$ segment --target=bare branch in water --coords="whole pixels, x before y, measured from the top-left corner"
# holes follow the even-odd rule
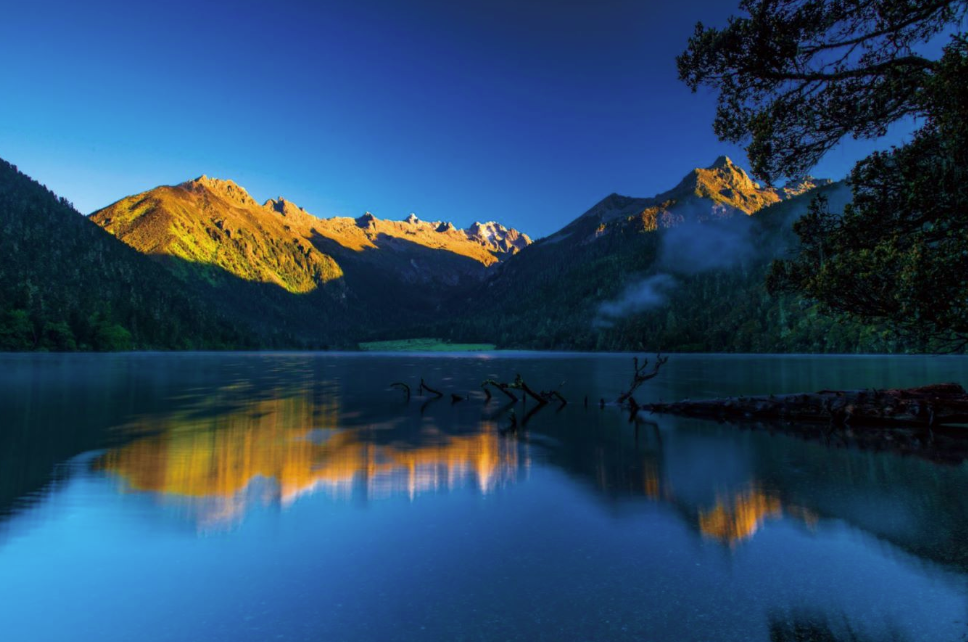
[[[652,372],[646,372],[649,362],[648,358],[644,360],[640,367],[638,357],[634,357],[634,372],[632,381],[628,390],[619,396],[617,403],[621,405],[626,403],[633,395],[640,386],[658,375],[661,368],[664,364],[668,362],[668,357],[664,357],[660,354],[657,354],[655,363]]]
[[[406,397],[406,401],[410,402],[409,401],[411,396],[411,392],[410,387],[406,383],[400,382],[393,382],[390,386],[394,388],[398,388],[402,389],[405,393]]]
[[[419,389],[421,392],[425,390],[430,393],[438,397],[442,397],[443,393],[439,391],[428,386],[424,380],[425,379],[421,379],[420,383],[420,387]]]

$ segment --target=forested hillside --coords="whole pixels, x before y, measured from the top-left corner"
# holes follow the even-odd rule
[[[821,314],[816,306],[791,296],[771,296],[764,286],[771,262],[797,244],[791,223],[804,214],[813,197],[824,194],[835,208],[849,200],[849,192],[843,182],[819,187],[756,211],[752,216],[735,216],[716,221],[661,228],[632,210],[602,225],[596,217],[587,231],[595,238],[561,247],[565,240],[538,243],[506,263],[486,285],[480,296],[469,296],[453,303],[453,309],[465,312],[431,327],[409,330],[464,342],[490,341],[507,348],[590,350],[642,350],[750,352],[893,352],[906,348],[887,330]],[[572,224],[572,233],[580,234],[579,225]]]
[[[73,209],[69,203],[18,171],[16,167],[0,159],[0,350],[86,350],[181,349],[243,347],[254,344],[246,331],[226,322],[217,310],[204,307],[199,297],[190,296],[174,277],[146,257],[129,248]]]

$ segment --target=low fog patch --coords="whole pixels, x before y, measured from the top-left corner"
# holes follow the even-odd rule
[[[600,303],[593,323],[594,327],[611,327],[617,319],[663,307],[669,303],[669,295],[679,284],[679,277],[699,274],[704,272],[734,268],[753,258],[757,253],[752,236],[752,221],[742,213],[729,218],[702,221],[689,221],[663,231],[656,266],[662,271],[634,281],[626,286],[619,297]]]
[[[601,303],[594,323],[595,327],[611,327],[612,320],[664,306],[668,301],[668,293],[677,286],[677,280],[669,274],[659,273],[629,284],[617,299]]]
[[[738,215],[729,219],[708,221],[704,223],[694,222],[687,222],[664,231],[660,248],[658,264],[663,270],[676,274],[691,275],[713,270],[730,269],[752,258],[756,254],[752,239],[752,221],[744,215]]]

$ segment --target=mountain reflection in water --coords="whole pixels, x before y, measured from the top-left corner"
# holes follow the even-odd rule
[[[242,397],[233,408],[224,406],[224,390],[198,405],[173,414],[142,418],[123,430],[148,435],[107,451],[93,462],[93,469],[119,478],[123,492],[153,492],[160,502],[181,506],[202,528],[230,525],[239,521],[249,506],[277,504],[286,508],[300,496],[321,492],[338,499],[360,496],[375,499],[404,494],[413,500],[419,494],[472,486],[484,495],[515,480],[530,464],[528,441],[502,435],[496,420],[481,418],[471,434],[446,434],[430,418],[420,420],[417,431],[400,430],[408,414],[342,429],[338,389],[321,396],[310,388],[298,388],[247,402],[245,389],[233,391]],[[706,538],[733,545],[752,537],[766,521],[785,515],[812,526],[819,520],[812,510],[793,505],[785,507],[777,494],[764,490],[759,482],[751,478],[730,493],[716,489],[713,503],[689,505],[681,501],[661,468],[661,449],[646,448],[642,453],[640,483],[624,483],[632,494],[671,504]],[[594,478],[602,490],[613,485],[623,469],[612,460],[612,452],[602,452],[595,463]]]
[[[147,419],[128,429],[153,433],[108,451],[94,462],[94,469],[120,477],[124,490],[156,493],[163,499],[183,502],[203,526],[231,522],[241,517],[250,501],[287,506],[301,496],[321,491],[340,498],[357,492],[374,499],[403,493],[413,499],[416,495],[473,485],[484,495],[513,480],[528,460],[519,458],[517,443],[500,438],[494,422],[483,422],[477,434],[445,435],[430,421],[422,422],[415,439],[380,443],[386,432],[392,436],[398,421],[389,420],[360,427],[339,428],[340,416],[337,397],[330,397],[322,407],[315,405],[309,391],[304,390],[284,396],[260,400],[200,422],[192,417],[210,415],[198,407],[188,414]]]
[[[338,391],[315,400],[311,389],[298,389],[279,396],[240,402],[235,408],[225,408],[222,394],[213,394],[212,400],[174,414],[144,418],[123,428],[129,432],[149,434],[109,450],[93,462],[93,470],[117,476],[124,492],[153,492],[161,502],[181,506],[203,527],[233,524],[243,517],[248,506],[277,504],[285,508],[301,496],[322,492],[341,500],[355,495],[376,499],[401,494],[413,499],[419,494],[472,486],[484,495],[517,479],[519,469],[528,467],[528,443],[500,434],[497,421],[482,419],[471,434],[446,435],[430,420],[422,420],[418,431],[403,436],[395,434],[406,417],[389,418],[381,422],[341,429]],[[764,521],[784,514],[781,501],[750,479],[748,488],[729,495],[718,493],[713,506],[682,507],[703,536],[732,545],[753,536]],[[644,457],[641,486],[631,485],[632,492],[654,500],[677,504],[675,492],[654,457]],[[617,472],[607,456],[597,460],[594,477],[601,486],[608,487]],[[818,519],[805,509],[794,508],[787,513],[814,522]]]
[[[732,498],[720,498],[712,509],[699,511],[699,528],[703,535],[730,543],[735,543],[752,537],[766,520],[779,518],[784,512],[784,508],[779,498],[764,491],[754,485],[751,489],[737,493]],[[808,525],[814,525],[819,518],[808,509],[792,506],[786,508],[786,513],[801,520]]]

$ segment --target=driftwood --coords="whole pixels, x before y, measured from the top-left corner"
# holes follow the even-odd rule
[[[564,396],[557,390],[536,392],[527,385],[519,373],[514,381],[509,387],[522,390],[526,395],[531,397],[537,402],[539,407],[541,407],[553,401],[559,402],[559,410],[564,407],[568,403]],[[559,388],[564,385],[563,381]]]
[[[509,384],[489,379],[482,382],[481,386],[486,395],[486,399],[490,401],[491,395],[488,385],[499,390],[514,402],[519,401],[518,397],[511,392]]]
[[[511,407],[509,416],[510,424],[507,428],[501,430],[501,434],[516,433],[520,429],[524,429],[531,418],[540,410],[546,406],[552,401],[557,401],[559,411],[567,405],[567,400],[558,390],[546,391],[535,391],[525,381],[519,373],[513,382],[508,383],[489,379],[482,382],[481,387],[485,394],[487,402],[491,400],[490,388],[494,388],[500,391],[512,401],[507,405]],[[519,401],[526,403],[529,396],[538,403],[520,419],[516,415],[513,406]],[[515,390],[523,392],[522,400],[514,394]]]
[[[530,388],[524,381],[520,374],[517,374],[514,382],[509,386],[512,388],[522,390],[526,395],[531,397],[540,405],[544,405],[548,403],[548,400]]]
[[[932,428],[937,426],[968,424],[968,394],[962,386],[951,382],[907,389],[824,390],[812,393],[741,397],[644,404],[640,408],[649,412],[724,419],[766,420],[823,423],[839,426],[870,425],[911,425]]]
[[[420,382],[420,386],[418,392],[426,391],[434,395],[439,398],[443,396],[443,393],[429,386],[425,382],[422,378]]]
[[[541,393],[542,397],[548,400],[556,400],[560,403],[560,407],[564,407],[569,402],[556,390],[551,391],[547,392],[542,391]]]
[[[523,392],[525,401],[529,396],[536,401],[539,407],[547,404],[552,401],[557,401],[560,407],[567,405],[567,401],[563,395],[557,390],[547,391],[536,391],[527,385],[519,373],[513,382],[509,383],[489,379],[482,382],[481,387],[485,394],[487,402],[493,397],[489,388],[495,388],[501,392],[514,402],[521,401],[512,391],[517,390]]]
[[[400,382],[395,382],[391,384],[390,383],[391,387],[398,388],[402,389],[405,393],[406,397],[406,401],[410,402],[411,392],[410,387],[406,383]]]

